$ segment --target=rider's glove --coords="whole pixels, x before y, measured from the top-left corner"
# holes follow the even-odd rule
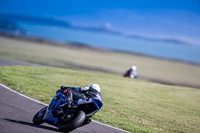
[[[62,91],[65,90],[66,87],[65,86],[61,86],[60,88]]]

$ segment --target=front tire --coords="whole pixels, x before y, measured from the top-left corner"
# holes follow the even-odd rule
[[[66,124],[61,121],[58,123],[58,127],[61,132],[69,132],[81,126],[85,119],[85,113],[84,112],[80,110],[77,114],[73,120],[68,123],[66,123]]]
[[[43,118],[46,112],[48,106],[47,106],[43,108],[34,115],[36,116],[34,116],[32,121],[34,122],[32,123],[38,125],[43,123],[43,121],[44,123]]]

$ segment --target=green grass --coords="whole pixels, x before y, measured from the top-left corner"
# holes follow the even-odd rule
[[[129,79],[118,76],[92,72],[76,71],[67,69],[31,67],[13,66],[11,67],[0,67],[0,82],[8,86],[17,91],[48,104],[58,88],[62,85],[71,86],[87,86],[93,83],[98,83],[101,87],[101,92],[103,99],[103,106],[101,110],[94,115],[93,119],[131,132],[147,133],[152,132],[161,132],[198,133],[200,130],[200,94],[200,90],[191,88],[170,86],[147,82],[139,80]]]
[[[199,83],[200,75],[200,66],[179,62],[160,59],[147,57],[148,56],[142,56],[130,54],[116,52],[110,51],[100,51],[82,48],[75,48],[67,46],[60,46],[54,45],[56,46],[45,44],[22,41],[0,37],[0,58],[5,59],[10,59],[26,61],[40,64],[53,66],[57,67],[74,69],[83,70],[101,71],[113,73],[121,75],[128,69],[133,65],[136,65],[138,69],[138,74],[140,79],[144,79],[149,81],[153,81],[171,84],[184,86],[188,86],[200,88],[200,81]]]

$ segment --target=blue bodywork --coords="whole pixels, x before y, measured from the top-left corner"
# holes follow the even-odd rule
[[[92,99],[93,103],[96,107],[99,111],[100,110],[103,104],[102,103],[102,102],[96,99]]]
[[[62,93],[57,93],[51,100],[45,114],[43,118],[43,121],[47,123],[52,125],[57,126],[57,125],[59,121],[59,119],[55,116],[53,115],[53,111],[59,107],[57,106],[64,104],[65,102],[65,100],[66,96]],[[98,100],[99,99],[92,99],[92,103],[94,107],[95,105],[95,110],[100,110],[103,104],[102,103],[102,99]],[[67,113],[70,111],[66,109],[66,110],[63,111],[66,113]],[[75,101],[73,102],[76,103],[79,101],[77,100]],[[86,104],[85,106],[87,106]]]
[[[49,105],[43,118],[43,121],[49,124],[54,125],[56,126],[59,120],[58,118],[53,115],[53,111],[60,105],[64,103],[65,103],[65,95],[61,94],[63,93],[59,93],[55,95],[52,99]]]

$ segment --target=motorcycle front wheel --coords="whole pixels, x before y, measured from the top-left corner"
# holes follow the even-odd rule
[[[84,112],[80,110],[80,111],[77,112],[77,113],[71,121],[67,123],[63,123],[61,120],[58,124],[58,127],[61,132],[69,132],[81,126],[85,119],[85,113]]]
[[[43,118],[47,109],[48,106],[47,106],[43,108],[34,115],[36,116],[34,116],[32,121],[34,122],[32,123],[38,125],[43,123]]]

